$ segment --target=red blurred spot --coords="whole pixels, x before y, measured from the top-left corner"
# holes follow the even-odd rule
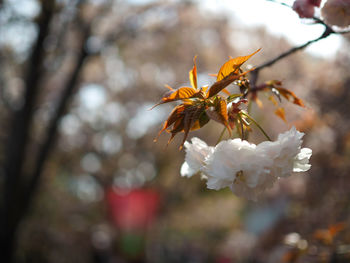
[[[153,223],[156,217],[157,212],[159,205],[160,198],[159,193],[151,189],[137,189],[129,191],[126,191],[122,189],[114,188],[108,189],[106,194],[108,207],[110,211],[114,224],[119,228],[123,230],[142,230],[146,228]]]

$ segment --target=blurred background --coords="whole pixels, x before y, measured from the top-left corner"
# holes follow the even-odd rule
[[[178,135],[167,148],[168,134],[163,134],[157,143],[152,142],[174,104],[166,104],[149,111],[166,90],[164,84],[176,87],[189,84],[188,75],[194,55],[198,55],[197,61],[199,85],[211,84],[215,81],[208,73],[216,73],[229,56],[242,56],[262,48],[247,64],[260,65],[292,47],[322,35],[323,27],[302,20],[288,7],[262,0],[241,1],[71,0],[2,0],[0,12],[0,206],[1,262],[219,262],[350,262],[350,112],[350,51],[348,34],[332,36],[261,71],[258,83],[277,78],[306,103],[307,108],[300,108],[288,102],[281,103],[286,110],[287,124],[273,114],[274,109],[263,95],[259,97],[265,105],[263,111],[254,105],[252,114],[273,138],[293,125],[305,132],[304,147],[313,148],[310,172],[281,180],[256,203],[235,197],[229,190],[207,190],[205,183],[199,177],[181,178],[179,172],[185,153],[178,150],[183,135]],[[210,122],[206,127],[190,134],[205,140],[210,145],[214,145],[222,129],[218,123]],[[250,139],[257,143],[265,139],[254,129]]]

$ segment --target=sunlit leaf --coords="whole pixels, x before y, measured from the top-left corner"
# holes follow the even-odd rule
[[[261,110],[262,108],[263,110],[263,105],[262,101],[258,98],[257,93],[258,92],[252,92],[251,95],[251,100],[255,102]]]
[[[195,56],[193,60],[194,65],[192,69],[189,73],[189,76],[190,82],[193,88],[197,90],[197,73],[196,60],[197,56]]]
[[[170,86],[166,84],[165,86],[164,84],[165,87],[171,91],[174,91],[174,89]]]
[[[228,103],[229,103],[238,98],[242,96],[242,94],[232,94],[228,97],[226,98],[228,99],[226,99]]]
[[[274,97],[273,95],[269,96],[268,98],[274,105],[275,106],[279,105],[278,104],[278,103]]]
[[[209,89],[209,90],[207,94],[207,98],[209,98],[215,95],[232,83],[234,81],[245,75],[250,72],[254,70],[254,68],[239,74],[231,74],[219,81],[216,81]]]
[[[286,99],[290,101],[292,98],[293,102],[292,100],[293,103],[302,107],[306,107],[305,106],[302,100],[297,97],[293,92],[281,87],[277,87],[279,88],[276,88],[282,96],[286,98]]]
[[[280,118],[286,123],[287,123],[287,121],[285,117],[285,112],[284,108],[280,107],[276,109],[275,114]]]
[[[192,127],[199,118],[203,111],[204,111],[204,107],[200,105],[196,105],[191,107],[186,108],[185,112],[184,121],[184,126],[183,131],[184,129],[184,135],[183,140],[181,144],[180,149],[181,149],[183,145],[187,138],[188,134]]]
[[[173,101],[186,99],[194,97],[197,93],[198,95],[198,91],[191,87],[182,87],[178,89],[175,89],[177,90],[167,92],[159,102],[150,109],[152,109],[161,104],[171,102]]]
[[[274,86],[272,87],[281,86],[282,85],[282,81],[276,80],[270,80],[265,83],[267,86]]]
[[[222,92],[223,92],[227,95],[228,95],[229,97],[230,93],[227,89],[223,89]]]
[[[201,128],[208,123],[210,119],[204,110],[199,117],[195,122],[191,128],[191,131],[196,130]]]
[[[258,50],[251,54],[250,55],[238,57],[231,59],[225,63],[223,65],[220,69],[217,76],[217,81],[219,81],[225,78],[231,74],[231,73],[235,74],[239,74],[239,69],[242,65],[245,62],[252,56],[261,50],[259,48]]]
[[[181,118],[177,119],[173,126],[173,128],[169,131],[171,134],[170,140],[169,138],[167,145],[168,144],[172,141],[172,140],[176,134],[182,131],[183,131],[184,127],[184,116],[181,116]]]
[[[206,85],[207,86],[202,86],[201,89],[204,93],[206,93],[209,87]]]
[[[182,118],[183,118],[183,114],[185,107],[184,105],[179,105],[175,107],[169,115],[168,119],[164,122],[162,129],[159,131],[158,135],[154,140],[154,141],[158,141],[157,140],[161,133],[169,127],[178,120]]]
[[[207,109],[206,112],[210,119],[211,119],[224,125],[228,130],[230,133],[230,127],[228,121],[227,104],[225,100],[220,98],[219,97],[215,103],[214,107]]]
[[[167,121],[164,124],[162,129],[159,134],[165,130],[172,134],[168,141],[168,145],[170,143],[177,133],[184,132],[184,137],[182,142],[180,148],[181,149],[188,135],[189,131],[198,129],[204,126],[209,121],[209,117],[205,113],[204,108],[204,104],[181,104],[175,108],[169,116]],[[170,130],[166,129],[173,125]]]

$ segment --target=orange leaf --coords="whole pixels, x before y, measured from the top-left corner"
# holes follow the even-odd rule
[[[278,105],[278,104],[275,98],[274,99],[274,95],[273,97],[272,95],[267,98],[276,106]]]
[[[184,116],[183,116],[179,119],[177,119],[171,131],[170,130],[171,136],[167,143],[168,145],[171,142],[175,135],[183,130],[184,126]]]
[[[210,87],[208,92],[207,94],[207,98],[211,97],[215,95],[232,83],[234,81],[245,75],[253,70],[254,70],[254,68],[240,74],[231,74],[219,81],[217,81]]]
[[[280,107],[275,111],[275,114],[279,117],[286,123],[287,123],[287,121],[285,117],[285,112],[284,108]]]
[[[228,120],[227,104],[225,100],[220,98],[217,99],[219,99],[216,103],[213,110],[207,109],[206,112],[210,119],[212,119],[224,125],[228,130],[231,134],[231,130],[229,125]]]
[[[192,69],[189,73],[189,77],[192,87],[197,90],[197,75],[196,60],[197,56],[195,56],[193,60],[194,65]]]
[[[345,229],[346,225],[344,222],[341,222],[334,224],[329,227],[329,231],[330,233],[333,237],[341,231]]]
[[[196,120],[191,128],[191,131],[196,130],[201,128],[208,123],[210,119],[207,114],[203,111],[197,120]]]
[[[317,239],[328,245],[332,244],[334,239],[336,235],[346,227],[346,224],[343,222],[339,222],[328,227],[328,229],[319,229],[314,232],[313,236]]]
[[[185,106],[183,105],[177,105],[179,106],[175,107],[169,115],[168,119],[165,121],[162,128],[159,132],[157,136],[154,140],[154,141],[158,141],[157,140],[161,133],[169,127],[178,120],[182,118],[183,118],[183,114],[182,114],[185,108]]]
[[[229,95],[227,96],[231,95],[229,91],[227,89],[223,89],[222,92],[223,92],[227,95]]]
[[[200,105],[201,106],[192,106],[186,109],[184,119],[184,126],[183,131],[184,129],[184,135],[183,140],[180,146],[180,149],[182,149],[182,147],[187,138],[189,132],[194,124],[199,118],[199,117],[204,110],[204,107]]]
[[[293,103],[302,107],[306,107],[305,106],[302,100],[297,97],[292,91],[290,91],[287,89],[280,87],[276,87],[276,88],[282,96],[286,98],[286,99],[290,101],[291,97],[293,99]]]
[[[252,56],[261,50],[262,49],[258,49],[258,50],[251,54],[250,55],[238,57],[231,59],[225,63],[223,65],[220,69],[217,76],[217,81],[219,81],[225,78],[231,74],[232,73],[234,74],[238,74],[239,73],[239,69],[244,62],[245,62]]]
[[[181,104],[174,109],[170,115],[168,119],[164,124],[162,129],[160,133],[165,130],[173,124],[172,130],[166,130],[172,135],[168,141],[168,145],[178,132],[185,132],[184,137],[182,142],[180,148],[181,149],[187,137],[190,130],[198,129],[204,126],[209,120],[208,116],[204,113],[204,105],[202,104],[193,105],[187,104]]]
[[[168,85],[166,83],[164,86],[171,91],[174,91],[174,89]]]
[[[191,87],[182,87],[178,89],[173,91],[167,92],[160,101],[160,102],[155,105],[150,109],[152,109],[161,104],[173,101],[186,99],[191,98],[197,93],[198,93],[198,91]]]
[[[260,109],[263,109],[263,104],[261,100],[256,96],[254,99],[254,100]]]

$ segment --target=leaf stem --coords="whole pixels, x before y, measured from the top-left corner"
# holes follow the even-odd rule
[[[242,118],[240,114],[238,114],[239,122],[240,122],[241,132],[241,139],[244,140],[245,139],[245,135],[244,130],[243,122]]]
[[[260,125],[248,114],[242,111],[241,110],[241,114],[248,118],[251,121],[256,125],[265,136],[269,141],[273,141],[271,139]]]
[[[216,145],[221,141],[225,132],[227,128],[225,127],[224,127],[221,133],[217,142],[216,141]]]

